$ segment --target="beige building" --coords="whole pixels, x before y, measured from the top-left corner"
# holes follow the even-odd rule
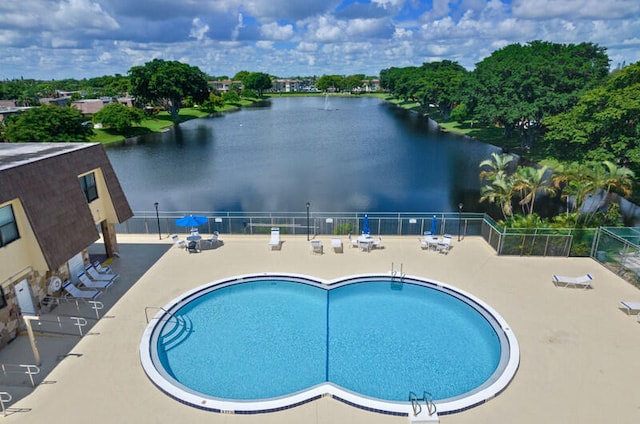
[[[102,145],[98,143],[0,143],[0,348],[16,337],[22,315],[34,315],[51,306],[57,297],[62,296],[59,281],[74,280],[89,262],[88,248],[103,235],[105,243],[105,258],[118,254],[115,226],[130,218],[133,214]]]

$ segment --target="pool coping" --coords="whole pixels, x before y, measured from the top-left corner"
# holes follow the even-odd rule
[[[348,390],[329,382],[322,383],[299,392],[280,397],[255,401],[228,400],[205,395],[170,381],[165,373],[158,370],[156,366],[157,357],[151,347],[155,345],[159,335],[156,329],[158,323],[194,296],[202,292],[261,278],[278,278],[299,281],[329,290],[335,287],[378,278],[383,278],[402,283],[409,282],[437,289],[459,298],[472,306],[490,322],[496,331],[502,345],[508,345],[508,349],[502,351],[500,363],[492,376],[479,388],[459,397],[435,401],[438,415],[445,415],[463,411],[484,403],[501,393],[509,384],[518,370],[520,354],[518,341],[508,324],[497,311],[483,301],[467,292],[451,285],[423,277],[393,274],[358,274],[327,280],[302,274],[273,272],[247,274],[213,281],[195,288],[186,292],[160,308],[145,328],[139,346],[141,363],[147,376],[158,389],[179,402],[199,409],[228,414],[255,414],[272,412],[290,409],[326,396],[361,409],[388,415],[413,416],[414,412],[410,402],[395,402],[371,398]]]

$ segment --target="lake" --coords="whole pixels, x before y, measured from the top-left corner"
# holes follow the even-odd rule
[[[290,97],[274,98],[256,106],[213,117],[188,121],[166,132],[146,135],[106,150],[133,211],[152,211],[156,201],[162,211],[302,212],[310,201],[312,210],[327,212],[438,212],[457,211],[459,203],[463,203],[465,212],[486,212],[491,205],[478,204],[480,186],[478,164],[498,148],[465,137],[444,133],[422,116],[375,98],[355,97]]]

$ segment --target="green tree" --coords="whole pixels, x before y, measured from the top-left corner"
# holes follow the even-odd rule
[[[533,215],[536,197],[539,193],[550,196],[554,196],[556,191],[552,183],[552,173],[550,169],[545,166],[538,168],[527,166],[519,166],[514,176],[514,182],[513,189],[521,193],[521,199],[519,203],[527,213],[529,215]]]
[[[210,114],[214,113],[216,110],[216,108],[220,108],[224,107],[225,102],[221,96],[218,96],[211,93],[208,99],[204,101],[200,107],[200,109]]]
[[[206,75],[198,68],[176,61],[165,61],[158,58],[141,66],[132,67],[128,72],[131,84],[131,93],[139,101],[143,103],[152,103],[159,102],[170,114],[174,123],[179,123],[179,110],[182,100],[191,95],[196,103],[200,103],[208,98],[208,84]]]
[[[339,92],[343,90],[344,86],[344,77],[340,75],[323,75],[316,80],[316,88],[324,92],[331,91]]]
[[[71,107],[63,107],[51,105],[47,105],[29,109],[17,116],[8,118],[5,129],[4,136],[9,142],[86,142],[93,133],[92,126],[86,123],[80,111]]]
[[[272,82],[271,78],[268,74],[257,72],[252,72],[247,75],[242,81],[245,89],[254,90],[258,91],[258,96],[262,97],[264,90],[272,89]]]
[[[549,155],[577,161],[611,161],[627,167],[636,174],[640,173],[640,62],[619,70],[606,84],[585,93],[571,110],[546,119],[545,124],[548,129],[545,135]]]
[[[112,102],[93,115],[92,120],[95,123],[100,123],[105,126],[114,128],[117,131],[121,133],[132,127],[134,123],[138,123],[144,119],[144,113],[140,110],[136,108],[126,106],[116,102]]]
[[[603,83],[608,75],[609,60],[604,48],[591,43],[562,45],[548,42],[534,41],[525,45],[513,44],[496,51],[479,63],[464,84],[463,99],[473,116],[481,122],[488,125],[496,123],[504,127],[506,137],[517,131],[523,149],[528,150],[533,146],[533,141],[542,134],[544,120],[548,117],[569,110],[584,92]]]

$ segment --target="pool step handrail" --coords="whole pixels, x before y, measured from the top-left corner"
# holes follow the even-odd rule
[[[433,397],[430,392],[424,391],[422,397],[418,397],[412,390],[409,394],[409,400],[411,403],[412,408],[414,417],[417,417],[422,411],[422,407],[421,402],[424,402],[428,416],[431,417],[437,414],[437,407],[433,401]]]
[[[182,318],[177,316],[170,312],[165,309],[165,308],[157,306],[146,306],[145,309],[145,314],[147,325],[149,322],[148,311],[152,309],[161,310],[166,314],[175,319],[179,322]]]
[[[12,401],[12,397],[10,393],[2,391],[1,393],[0,391],[0,403],[2,407],[3,416],[7,417],[7,409],[5,405],[6,404]]]
[[[192,332],[193,325],[190,319],[185,316],[183,320],[177,321],[171,331],[166,334],[162,336],[162,345],[165,351],[166,352],[180,345],[183,341],[187,339]]]

